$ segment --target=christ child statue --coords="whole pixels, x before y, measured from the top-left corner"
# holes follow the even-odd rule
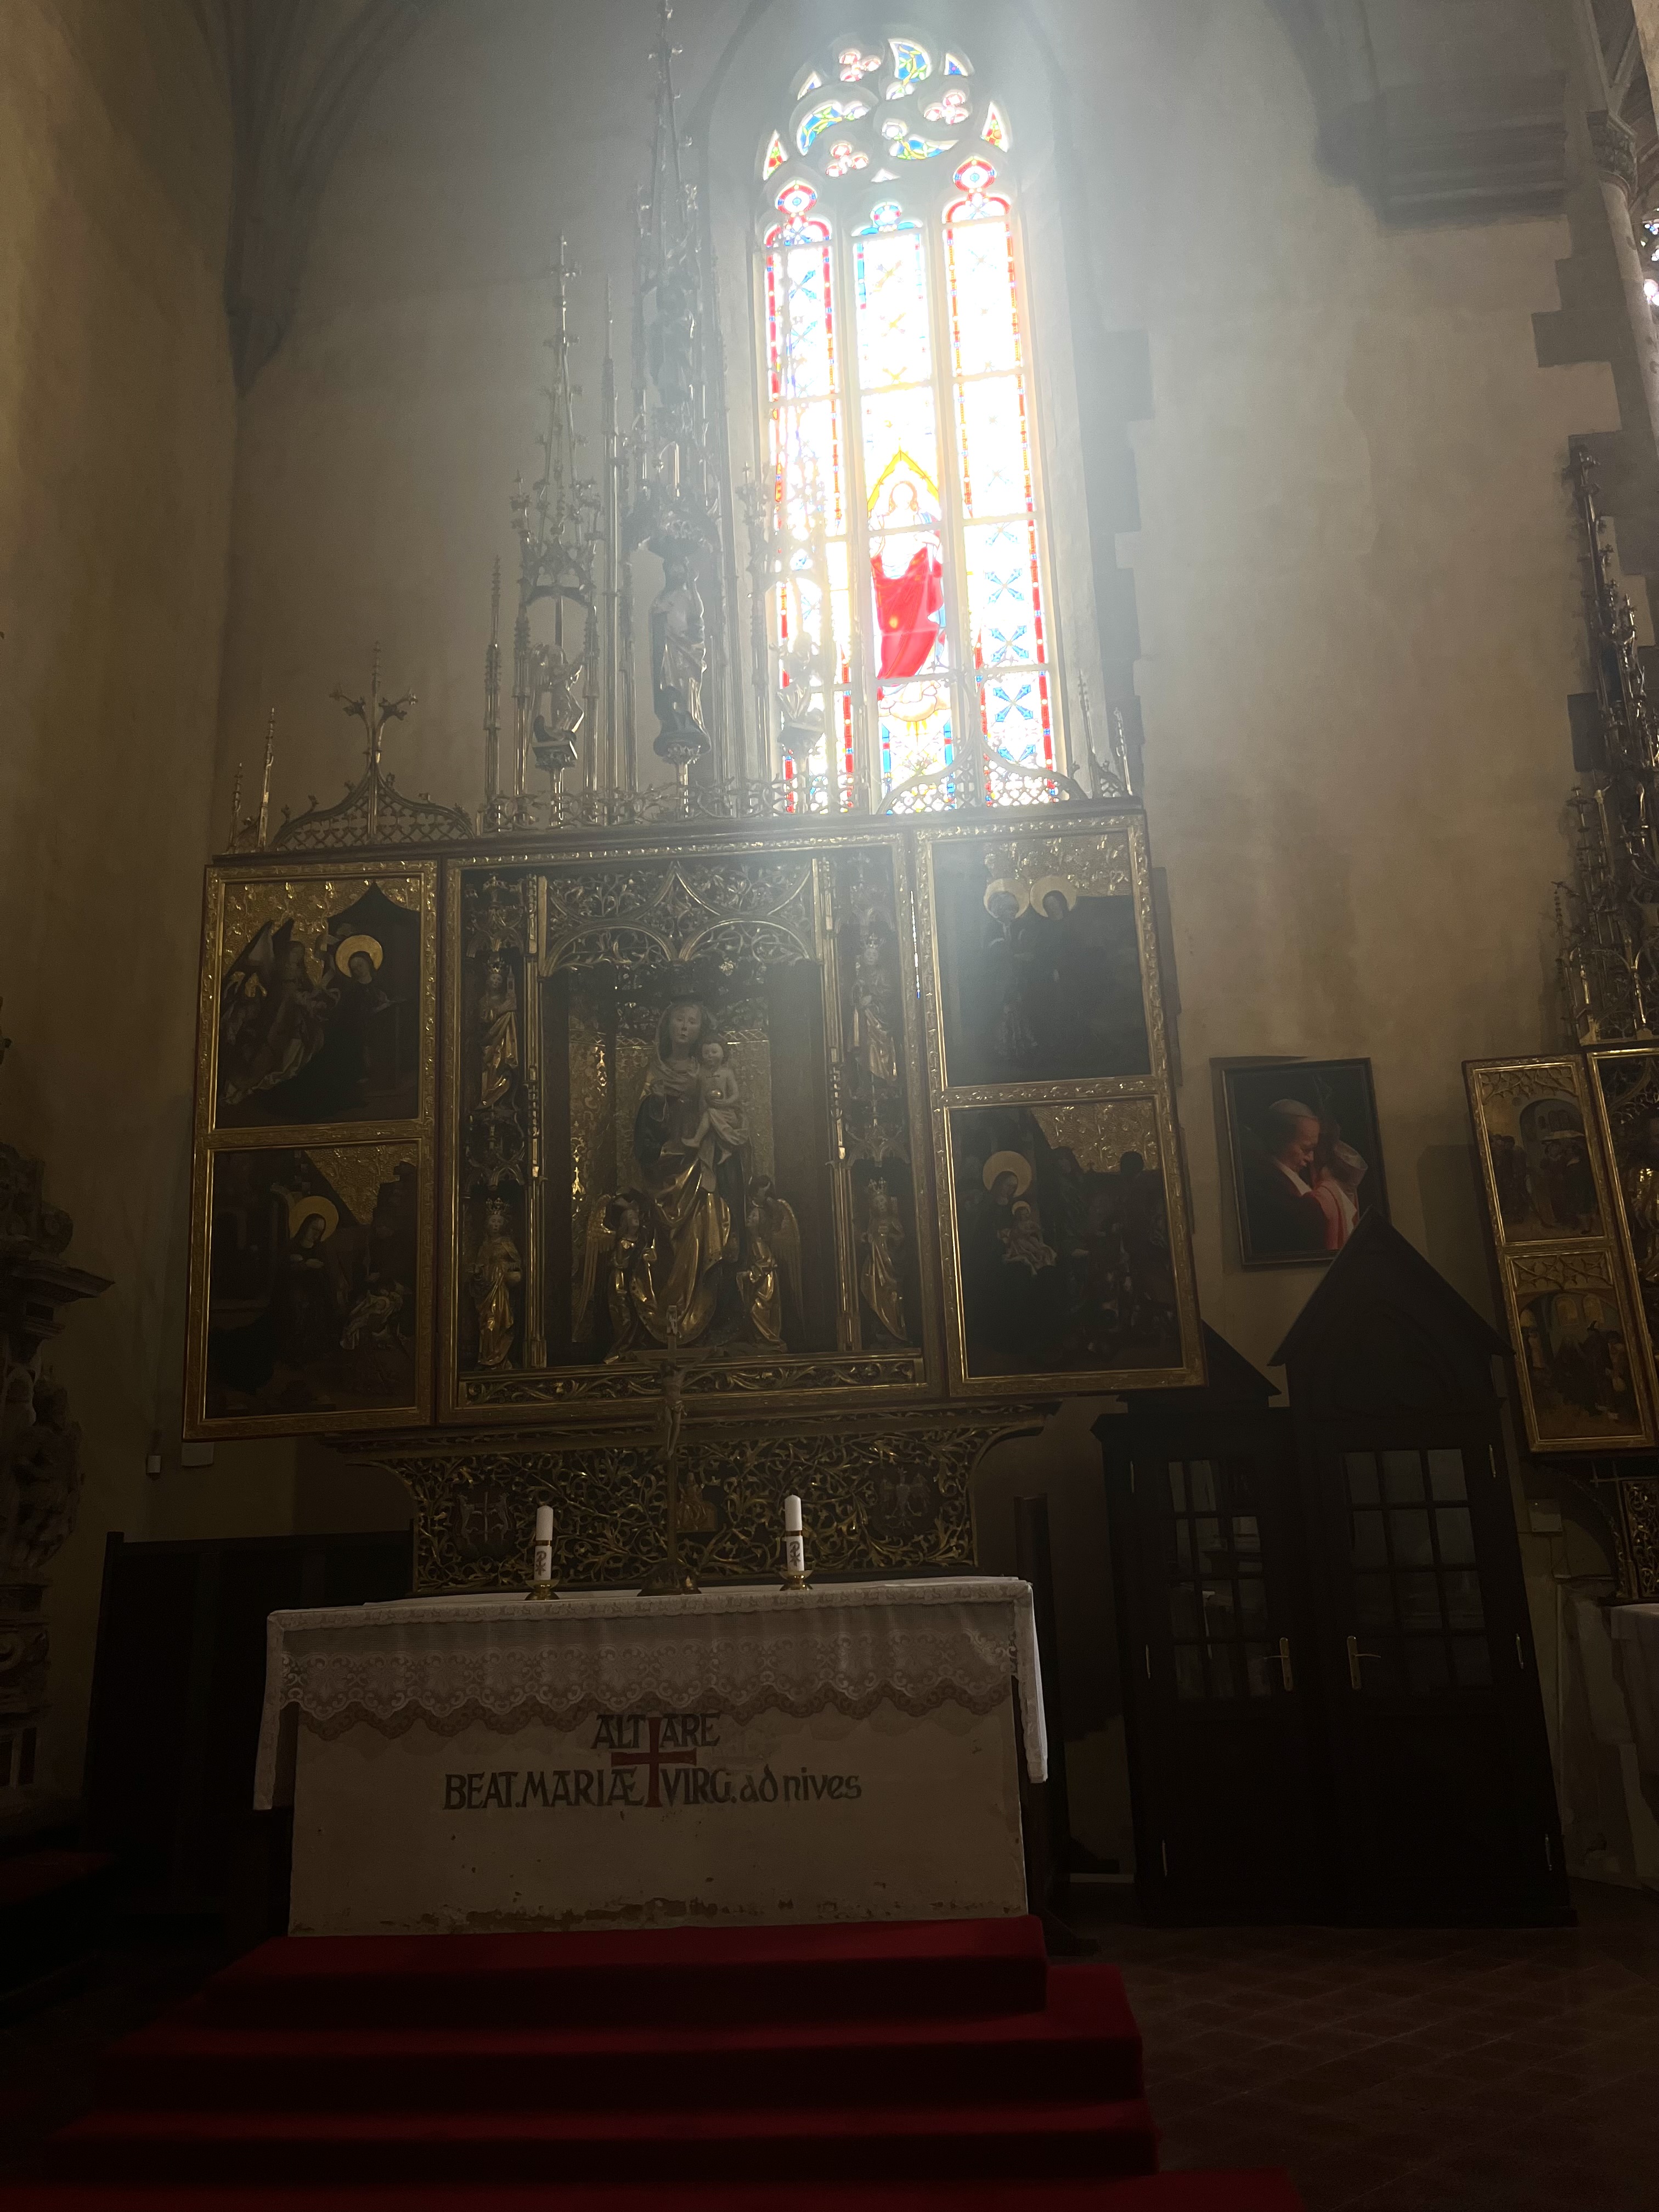
[[[748,1139],[742,1112],[739,1085],[725,1043],[710,1037],[700,1047],[698,1092],[702,1112],[692,1141],[698,1151],[702,1180],[706,1188],[714,1188],[714,1170],[723,1146],[727,1155],[742,1151]]]

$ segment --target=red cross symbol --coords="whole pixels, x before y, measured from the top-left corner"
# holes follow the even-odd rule
[[[657,1808],[660,1806],[659,1784],[661,1766],[670,1764],[695,1766],[698,1761],[696,1749],[662,1750],[661,1746],[662,1718],[654,1716],[648,1720],[649,1749],[642,1753],[611,1753],[612,1769],[646,1766],[649,1768],[647,1808]]]

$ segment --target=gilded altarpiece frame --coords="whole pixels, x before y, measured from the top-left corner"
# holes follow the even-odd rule
[[[437,862],[367,858],[325,865],[223,863],[207,871],[198,1017],[185,1430],[191,1438],[362,1431],[431,1419],[434,1301],[434,1177],[437,1013]]]
[[[906,836],[863,824],[836,834],[697,835],[514,851],[447,864],[445,1124],[450,1132],[442,1310],[443,1420],[518,1427],[554,1411],[586,1422],[650,1419],[672,1364],[693,1418],[745,1401],[817,1412],[850,1401],[901,1405],[942,1395],[939,1283]]]
[[[934,1170],[942,1218],[945,1333],[951,1394],[981,1399],[1199,1385],[1205,1380],[1184,1168],[1175,1114],[1145,820],[1135,808],[1069,827],[1049,814],[931,821],[917,826],[919,965],[925,1010]]]
[[[1633,1296],[1630,1225],[1624,1195],[1606,1163],[1617,1156],[1603,1082],[1597,1073],[1595,1104],[1584,1058],[1571,1053],[1466,1063],[1465,1074],[1504,1304],[1513,1346],[1528,1446],[1540,1453],[1615,1452],[1652,1445],[1655,1381],[1651,1337],[1641,1303]],[[1616,1052],[1591,1057],[1620,1063],[1628,1056]]]

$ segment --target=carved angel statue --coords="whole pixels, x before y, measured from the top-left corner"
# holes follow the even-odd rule
[[[883,1328],[896,1342],[903,1343],[907,1338],[902,1293],[896,1258],[904,1241],[902,1220],[899,1206],[883,1178],[875,1178],[868,1185],[865,1227],[860,1239],[859,1286],[861,1297]]]
[[[486,963],[477,1018],[481,1036],[480,1060],[480,1104],[486,1109],[495,1104],[507,1093],[520,1063],[516,979],[507,957],[498,951],[491,953]]]
[[[751,1186],[745,1218],[746,1253],[737,1279],[744,1311],[761,1340],[779,1348],[784,1345],[781,1274],[799,1306],[801,1296],[801,1256],[799,1224],[793,1208],[776,1191],[772,1177],[758,1176]]]
[[[606,1359],[615,1359],[637,1342],[641,1332],[630,1297],[630,1280],[642,1233],[642,1207],[638,1194],[629,1191],[605,1198],[594,1206],[589,1216],[584,1245],[582,1271],[573,1334],[575,1343],[588,1341],[597,1332],[596,1303],[601,1267],[605,1270],[605,1299],[612,1335]]]
[[[522,1258],[513,1238],[507,1233],[505,1205],[500,1199],[491,1199],[485,1209],[485,1235],[476,1249],[468,1274],[468,1287],[477,1314],[478,1340],[477,1364],[487,1369],[503,1366],[510,1358],[515,1321],[514,1290],[522,1283]]]

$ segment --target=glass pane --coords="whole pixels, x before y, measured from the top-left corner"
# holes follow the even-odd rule
[[[1189,1463],[1188,1470],[1192,1511],[1212,1515],[1217,1510],[1217,1498],[1213,1466],[1209,1461],[1200,1460]]]
[[[1391,1579],[1386,1575],[1359,1575],[1355,1577],[1354,1585],[1357,1622],[1363,1628],[1389,1628],[1393,1626],[1394,1618]]]
[[[1456,1683],[1462,1687],[1489,1686],[1492,1679],[1490,1650],[1484,1638],[1459,1637],[1453,1640],[1452,1648]]]
[[[1168,1478],[1175,1511],[1184,1513],[1187,1510],[1186,1475],[1185,1464],[1180,1461],[1168,1462]]]
[[[957,393],[964,507],[970,520],[1030,512],[1032,501],[1024,394],[1022,379],[1014,376],[989,378],[962,385]]]
[[[1422,1503],[1424,1496],[1423,1470],[1419,1455],[1416,1451],[1384,1451],[1381,1455],[1384,1498],[1390,1504],[1413,1504]]]
[[[1436,1532],[1441,1563],[1449,1566],[1473,1565],[1475,1557],[1470,1515],[1466,1506],[1441,1507],[1435,1513]]]
[[[948,687],[942,678],[895,686],[883,686],[878,694],[879,730],[884,785],[890,789],[915,775],[949,765],[953,757],[953,728]]]
[[[1021,362],[1011,232],[1006,222],[956,223],[946,231],[947,253],[953,301],[953,335],[956,375],[964,377],[1018,370]]]
[[[1029,520],[971,525],[965,530],[969,629],[975,660],[981,666],[1039,663],[1044,656],[1043,617],[1040,592],[1034,527]]]
[[[1448,1623],[1453,1629],[1478,1630],[1484,1628],[1484,1610],[1479,1576],[1472,1571],[1445,1572],[1440,1577]]]
[[[1206,1635],[1213,1639],[1232,1638],[1237,1633],[1233,1586],[1229,1581],[1216,1584],[1205,1584],[1201,1591]]]
[[[1177,1638],[1194,1639],[1204,1632],[1196,1590],[1191,1582],[1181,1581],[1172,1586],[1170,1592],[1170,1624],[1173,1634]]]
[[[1047,766],[1054,758],[1048,678],[1039,671],[1006,674],[981,686],[982,725],[990,747],[1020,763]]]
[[[1206,1694],[1202,1648],[1190,1644],[1177,1644],[1174,1655],[1177,1697],[1183,1698],[1203,1699]]]
[[[1438,1578],[1432,1572],[1401,1574],[1397,1580],[1397,1593],[1401,1626],[1407,1630],[1438,1630],[1442,1625]]]
[[[1460,1449],[1432,1449],[1427,1454],[1432,1496],[1437,1500],[1455,1501],[1463,1499],[1467,1495],[1463,1455]]]
[[[1421,1567],[1432,1565],[1433,1559],[1428,1511],[1395,1509],[1389,1514],[1393,1559],[1397,1567]]]
[[[1232,1518],[1232,1532],[1234,1547],[1242,1562],[1260,1559],[1261,1543],[1258,1519],[1254,1514],[1235,1513]]]
[[[1431,1693],[1451,1687],[1451,1675],[1446,1644],[1439,1638],[1408,1638],[1403,1645],[1407,1687],[1415,1693]]]
[[[1345,1463],[1350,1500],[1355,1505],[1376,1504],[1378,1501],[1377,1470],[1375,1455],[1352,1452],[1345,1455]]]
[[[1248,1638],[1262,1638],[1267,1633],[1267,1606],[1265,1583],[1260,1577],[1242,1577],[1237,1585],[1239,1631]]]
[[[1253,1644],[1245,1647],[1249,1694],[1253,1698],[1265,1698],[1273,1695],[1275,1683],[1281,1677],[1277,1654],[1261,1645]]]
[[[1213,1644],[1210,1648],[1210,1678],[1212,1694],[1219,1698],[1237,1698],[1246,1692],[1240,1647],[1234,1643]]]
[[[1194,1524],[1194,1542],[1200,1573],[1207,1576],[1214,1572],[1218,1555],[1222,1552],[1219,1519],[1209,1517],[1198,1519]],[[1195,1480],[1197,1472],[1195,1468],[1193,1471]]]
[[[933,374],[933,354],[922,233],[915,224],[896,222],[889,228],[878,228],[859,234],[856,248],[860,378],[867,394],[884,386],[926,384]]]
[[[1381,1510],[1358,1510],[1351,1514],[1352,1538],[1352,1562],[1357,1569],[1384,1570],[1388,1564],[1382,1516]]]

